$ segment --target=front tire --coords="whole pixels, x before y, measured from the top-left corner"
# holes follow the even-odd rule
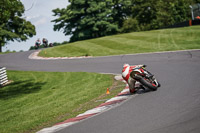
[[[156,85],[154,83],[150,83],[148,79],[141,78],[139,81],[141,84],[153,91],[156,91],[157,89]]]

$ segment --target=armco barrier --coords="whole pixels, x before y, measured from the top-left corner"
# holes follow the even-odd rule
[[[0,67],[0,87],[8,83],[8,79],[6,69],[5,67]]]
[[[168,26],[163,29],[170,28],[175,28],[184,27],[196,25],[200,25],[200,19],[195,19],[197,20],[192,20],[186,21],[179,23],[169,26]]]

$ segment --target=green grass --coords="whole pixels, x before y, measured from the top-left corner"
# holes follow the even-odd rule
[[[200,49],[200,26],[192,26],[190,27],[179,28],[167,29],[157,30],[141,32],[134,32],[130,33],[104,37],[100,38],[81,41],[76,42],[65,45],[59,46],[52,48],[46,49],[41,52],[40,52],[39,56],[52,57],[60,57],[83,56],[87,55],[92,56],[101,56],[116,55],[123,54],[146,53],[150,52],[169,51],[181,50],[192,49]]]
[[[8,71],[9,80],[13,80],[13,83],[7,86],[0,89],[0,133],[13,133],[34,132],[38,131],[44,127],[51,126],[58,122],[71,118],[89,109],[97,106],[104,101],[100,99],[106,99],[115,95],[124,88],[121,86],[116,89],[117,84],[113,79],[113,75],[106,75],[94,73],[76,72],[34,72]],[[105,94],[108,87],[113,88],[110,95]]]
[[[6,54],[11,53],[15,53],[15,51],[10,52],[12,51],[7,51],[5,52],[0,52],[0,54]]]

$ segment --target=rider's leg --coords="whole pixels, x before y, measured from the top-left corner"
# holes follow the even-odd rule
[[[128,82],[130,93],[134,93],[135,91],[135,82],[136,82],[132,77],[131,79],[131,75],[128,80]]]

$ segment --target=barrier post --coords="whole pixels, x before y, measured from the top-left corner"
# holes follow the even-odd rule
[[[189,26],[192,26],[192,20],[189,20]]]
[[[7,84],[8,83],[8,79],[6,69],[5,67],[0,67],[0,87],[1,87]]]

